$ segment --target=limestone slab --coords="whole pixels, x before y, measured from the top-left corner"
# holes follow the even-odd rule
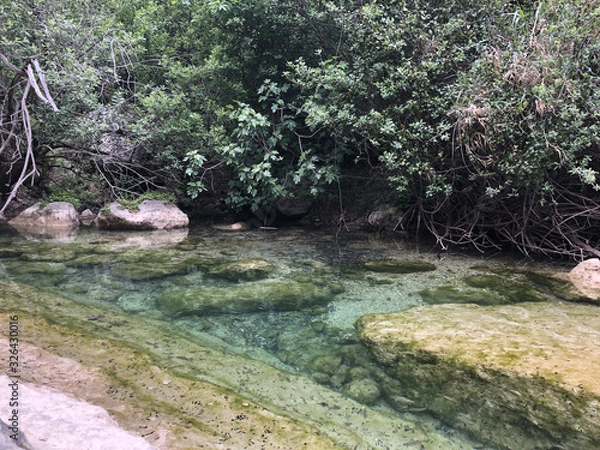
[[[545,302],[500,306],[459,305],[455,304],[420,307],[397,313],[366,315],[356,323],[360,337],[390,377],[384,388],[391,402],[410,399],[416,406],[432,412],[454,426],[468,430],[480,439],[506,449],[517,450],[563,448],[590,450],[600,448],[600,418],[597,411],[600,400],[600,308],[590,305]]]

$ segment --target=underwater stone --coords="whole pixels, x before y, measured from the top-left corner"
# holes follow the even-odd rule
[[[207,273],[210,275],[226,279],[232,281],[257,281],[268,277],[271,272],[275,269],[275,264],[262,259],[255,258],[253,259],[247,259],[236,261],[223,263],[211,268]]]
[[[41,262],[65,262],[74,259],[79,255],[76,249],[60,246],[54,246],[42,244],[36,248],[33,248],[29,251],[25,252],[21,255],[21,260]]]
[[[364,378],[354,380],[344,386],[342,392],[360,403],[367,405],[372,405],[380,398],[381,394],[380,390],[376,382],[371,379]]]
[[[70,267],[74,267],[81,268],[97,266],[105,265],[109,265],[115,262],[115,255],[105,254],[92,254],[78,257],[74,259],[67,261],[66,265]]]
[[[338,355],[322,355],[317,357],[313,360],[311,364],[312,368],[315,372],[322,372],[331,375],[335,374],[338,370],[342,362],[342,357]]]
[[[115,265],[112,270],[115,275],[121,278],[135,281],[156,279],[167,276],[187,274],[193,270],[194,266],[190,263],[186,261],[179,261],[181,262],[165,263],[158,262],[154,263],[144,263],[140,262],[132,263],[123,263]]]
[[[600,448],[600,424],[597,413],[600,396],[600,309],[591,305],[545,302],[503,306],[445,305],[418,307],[398,313],[365,315],[356,323],[359,334],[375,359],[396,384],[385,382],[383,389],[390,397],[405,398],[415,402],[415,408],[425,408],[455,427],[465,429],[480,439],[510,450],[524,450],[562,448],[593,450]]]
[[[338,388],[342,387],[346,380],[346,378],[345,374],[338,374],[336,373],[335,375],[331,376],[330,383],[334,388]]]
[[[329,384],[330,380],[330,375],[320,372],[314,372],[312,375],[313,378],[317,383],[327,385],[325,384]]]
[[[336,282],[331,282],[326,284],[326,285],[332,293],[337,295],[338,294],[344,293],[346,291],[345,287],[342,283]]]
[[[24,253],[22,251],[16,250],[6,249],[2,249],[4,250],[0,250],[0,258],[7,258],[5,259],[11,258],[15,258],[20,256]]]
[[[564,273],[560,273],[538,270],[524,271],[523,274],[529,282],[533,283],[537,289],[550,295],[552,295],[566,301],[579,302],[586,302],[595,303],[592,298],[578,289],[576,285],[569,280],[569,275]]]
[[[117,300],[117,303],[124,311],[136,313],[138,312],[151,310],[153,306],[153,303],[146,294],[143,293],[133,292],[122,294]]]
[[[495,305],[507,303],[508,300],[496,292],[481,289],[467,288],[462,288],[450,286],[442,286],[434,289],[425,289],[418,292],[424,302],[428,304],[467,303],[472,303],[484,306],[487,305]]]
[[[527,302],[536,302],[548,300],[540,291],[533,287],[530,283],[512,278],[491,274],[473,275],[464,278],[464,282],[470,287],[489,290],[505,297],[507,301],[512,303]]]
[[[66,266],[62,263],[44,262],[23,262],[19,264],[13,264],[7,265],[7,269],[11,274],[22,275],[36,274],[42,276],[46,275],[49,276],[61,276],[65,274],[66,270]]]
[[[325,326],[325,323],[322,321],[318,320],[311,323],[311,327],[316,333],[320,333],[324,330]]]
[[[224,288],[196,287],[180,287],[167,289],[157,298],[157,306],[164,313],[171,316],[188,315],[221,314],[231,314],[267,311],[290,311],[327,303],[333,299],[333,295],[331,291],[308,284],[292,282],[263,281],[242,284]]]
[[[369,370],[363,367],[353,367],[349,372],[350,379],[354,380],[366,378],[369,378],[370,374]]]
[[[222,231],[246,231],[251,229],[251,227],[247,224],[243,222],[235,222],[237,223],[229,224],[217,224],[211,225],[211,228]]]
[[[377,272],[391,273],[404,274],[420,272],[424,272],[436,270],[436,266],[432,263],[421,261],[411,261],[389,260],[383,260],[379,261],[370,261],[363,264],[363,268],[370,271]]]

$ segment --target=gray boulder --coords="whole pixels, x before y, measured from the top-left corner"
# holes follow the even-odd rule
[[[107,229],[130,230],[157,230],[179,228],[187,227],[189,223],[189,218],[175,205],[169,202],[149,199],[140,203],[137,210],[129,210],[117,202],[110,203],[99,213],[94,222],[98,228]]]
[[[79,227],[79,214],[72,204],[65,202],[52,202],[43,207],[39,202],[23,211],[17,216],[8,222],[10,225],[16,228],[35,229],[74,229]]]

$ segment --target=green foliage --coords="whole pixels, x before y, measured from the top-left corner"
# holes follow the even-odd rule
[[[145,200],[158,200],[166,202],[175,203],[176,199],[174,194],[170,192],[158,191],[149,191],[139,195],[135,196],[129,195],[122,195],[117,197],[116,201],[122,205],[122,206],[131,211],[135,211],[139,209],[139,205]]]
[[[303,142],[304,138],[296,118],[298,111],[286,103],[282,98],[289,88],[288,84],[281,86],[267,79],[264,85],[259,88],[261,112],[257,111],[248,104],[242,103],[228,109],[225,116],[232,124],[232,132],[221,139],[222,145],[216,147],[216,155],[223,164],[231,169],[233,176],[229,183],[229,194],[227,201],[235,208],[247,205],[254,209],[273,204],[278,198],[300,196],[317,197],[325,186],[337,180],[339,161],[342,155],[340,151],[323,154],[318,152],[314,144],[308,145]]]
[[[312,67],[300,58],[290,66],[289,78],[306,93],[302,109],[307,115],[306,122],[313,128],[324,127],[338,140],[350,145],[363,156],[371,160],[380,160],[388,170],[390,179],[400,193],[417,189],[426,191],[426,195],[450,194],[452,190],[443,160],[444,146],[451,140],[449,114],[456,96],[455,85],[458,75],[480,53],[489,15],[489,2],[471,2],[468,7],[457,2],[449,3],[392,1],[388,2],[373,2],[364,6],[339,11],[337,21],[346,24],[344,41],[336,55]]]
[[[86,204],[97,200],[97,195],[93,193],[85,183],[81,179],[74,176],[63,176],[58,182],[51,185],[48,192],[42,197],[42,203],[59,202],[67,202],[72,204],[77,210],[81,210]]]
[[[598,185],[600,50],[597,37],[600,26],[600,9],[584,0],[540,1],[526,7],[501,1],[441,2],[392,0],[337,8],[334,22],[346,27],[337,52],[312,65],[300,59],[291,64],[288,79],[301,91],[306,123],[352,148],[356,156],[380,161],[400,197],[414,196],[417,214],[407,215],[425,224],[443,246],[448,242],[492,245],[497,237],[528,249],[567,253],[559,240],[575,235],[586,237],[569,239],[570,244],[596,242],[589,213]],[[555,215],[556,225],[543,224],[542,216]],[[531,212],[523,215],[512,214],[514,210]]]
[[[560,1],[551,3],[539,2],[536,8],[530,11],[519,9],[509,18],[497,17],[501,33],[461,79],[461,94],[453,111],[456,142],[479,178],[486,179],[486,188],[489,196],[497,196],[502,193],[517,195],[525,187],[542,191],[540,199],[552,198],[553,192],[547,183],[567,174],[578,178],[583,187],[589,186],[596,190],[600,188],[597,178],[598,160],[600,95],[598,91],[600,47],[596,38],[600,24],[600,12],[587,2],[575,1]]]
[[[40,153],[67,158],[87,177],[96,172],[113,192],[137,196],[140,192],[165,188],[197,197],[213,187],[212,175],[228,179],[227,201],[233,208],[267,206],[281,197],[318,197],[349,168],[374,171],[388,179],[397,204],[415,211],[403,216],[427,227],[441,242],[489,244],[504,239],[529,248],[554,246],[561,234],[593,248],[597,241],[589,212],[598,209],[600,126],[600,8],[586,0],[557,0],[546,2],[387,0],[324,2],[316,0],[215,0],[104,2],[45,0],[32,4],[19,1],[0,6],[0,50],[19,68],[33,55],[39,56],[60,109],[56,115],[37,102],[32,106],[33,130]],[[107,155],[102,141],[110,133],[132,149],[129,161]],[[0,90],[5,94],[14,74],[3,63],[0,67]],[[549,215],[557,218],[549,229],[540,218]]]

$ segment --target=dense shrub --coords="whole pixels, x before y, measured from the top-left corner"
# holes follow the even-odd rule
[[[0,52],[20,67],[35,53],[42,61],[60,110],[52,115],[45,105],[30,100],[32,132],[45,161],[63,161],[77,175],[104,180],[115,196],[165,188],[195,198],[211,187],[211,175],[217,174],[231,208],[266,206],[283,197],[320,197],[330,183],[337,187],[348,166],[374,172],[388,180],[398,206],[405,210],[400,226],[432,232],[440,245],[469,244],[482,250],[510,243],[523,251],[580,257],[600,253],[599,208],[600,8],[588,0],[518,2],[495,0],[469,2],[422,0],[354,1],[282,0],[193,0],[181,1],[135,0],[126,4],[43,0],[35,6],[18,2],[19,8],[0,7],[5,32],[0,37]],[[131,161],[116,160],[102,151],[102,138],[110,132],[133,151]],[[20,87],[10,88],[14,71],[0,63],[0,87],[5,114]],[[1,140],[15,139],[4,113],[0,127]],[[19,156],[15,146],[0,157]]]
[[[314,130],[326,128],[332,136],[352,146],[354,153],[382,163],[390,181],[402,199],[409,193],[415,205],[406,212],[404,224],[423,224],[444,247],[452,243],[474,245],[482,249],[510,242],[526,252],[533,250],[563,255],[596,254],[599,235],[597,225],[598,116],[600,112],[598,32],[600,25],[599,9],[586,1],[541,2],[524,6],[501,1],[469,2],[399,1],[373,2],[340,12],[338,22],[345,25],[345,41],[337,54],[312,67],[299,58],[291,67],[290,79],[304,91],[302,110],[307,114],[306,121]]]

